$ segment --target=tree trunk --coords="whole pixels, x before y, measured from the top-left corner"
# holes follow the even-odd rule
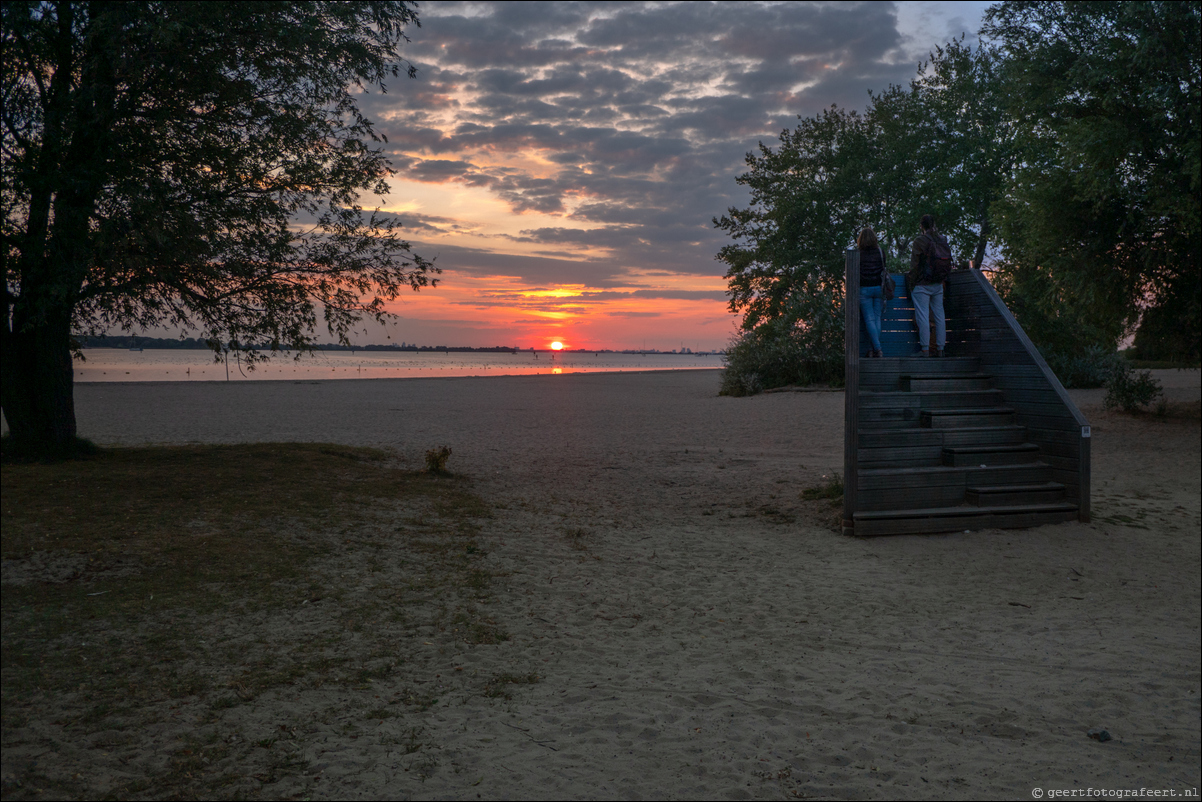
[[[979,226],[979,234],[977,246],[974,256],[974,260],[975,266],[979,269],[981,268],[991,233],[991,226],[985,202],[980,203]]]
[[[73,368],[70,347],[70,314],[59,314],[29,326],[21,326],[18,313],[3,329],[3,378],[1,390],[3,413],[9,425],[12,449],[16,454],[37,455],[64,455],[74,450],[77,432],[73,396]]]

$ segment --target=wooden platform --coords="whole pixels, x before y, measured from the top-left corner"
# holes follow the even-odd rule
[[[912,310],[900,276],[896,278],[900,296],[887,304],[882,327],[883,358],[868,358],[867,334],[859,320],[858,293],[858,251],[848,251],[847,322],[846,376],[844,532],[861,536],[1022,527],[1089,518],[1089,425],[992,287],[978,270],[954,272],[944,287],[948,338],[945,358],[921,358]]]

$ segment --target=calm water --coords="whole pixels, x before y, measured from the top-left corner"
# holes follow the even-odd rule
[[[722,367],[722,357],[718,355],[655,354],[645,355],[576,353],[560,354],[521,352],[517,354],[471,353],[363,352],[322,352],[296,360],[287,356],[279,356],[251,371],[231,357],[228,364],[229,381],[355,379],[553,374],[663,370],[713,369]],[[134,351],[101,348],[84,350],[85,362],[75,361],[75,381],[80,382],[130,381],[225,381],[228,376],[226,363],[214,363],[212,353],[204,350],[156,350]]]

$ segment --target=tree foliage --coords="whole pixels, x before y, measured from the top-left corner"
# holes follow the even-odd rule
[[[793,369],[767,372],[785,378],[761,381],[787,383],[829,373],[842,365],[843,335],[844,253],[864,225],[874,227],[895,272],[908,268],[908,248],[923,214],[933,213],[961,258],[982,258],[993,235],[988,212],[999,192],[1012,152],[1002,117],[995,52],[953,41],[935,51],[908,88],[893,86],[871,98],[864,115],[833,107],[781,133],[778,147],[763,146],[746,157],[749,171],[736,179],[750,190],[751,206],[731,209],[713,222],[735,241],[719,251],[718,259],[726,263],[731,311],[742,315],[743,334],[729,352],[748,364],[792,359]],[[751,367],[735,367],[735,372],[762,375]],[[752,359],[759,350],[774,356]],[[788,348],[775,340],[788,339]]]
[[[4,2],[2,47],[3,137],[2,225],[6,315],[3,337],[3,407],[15,441],[65,443],[74,437],[70,332],[157,326],[197,327],[213,349],[246,348],[251,342],[305,350],[313,345],[318,318],[343,343],[361,315],[379,317],[402,290],[432,284],[433,265],[412,253],[391,218],[361,211],[359,193],[384,194],[390,171],[371,123],[357,108],[354,92],[379,89],[402,73],[398,52],[406,26],[418,24],[414,4],[402,2],[111,3]]]
[[[1197,2],[1108,3],[1104,2],[1006,2],[987,11],[983,33],[996,41],[1003,55],[1007,108],[1021,153],[1004,196],[994,210],[1005,257],[1003,287],[1018,316],[1038,343],[1055,350],[1078,351],[1096,345],[1110,350],[1143,319],[1151,325],[1148,347],[1165,342],[1174,329],[1193,332],[1192,342],[1169,349],[1198,352],[1200,236],[1200,144],[1202,5]]]
[[[810,359],[841,359],[842,254],[862,225],[873,226],[897,270],[922,213],[933,214],[959,260],[992,261],[994,282],[1034,341],[1056,364],[1077,365],[1114,352],[1120,340],[1137,329],[1136,348],[1143,358],[1198,360],[1200,348],[1202,145],[1198,119],[1202,109],[1202,3],[1004,2],[988,10],[980,47],[953,41],[935,51],[907,87],[893,86],[871,97],[864,114],[832,108],[782,133],[779,145],[747,156],[748,172],[736,179],[751,189],[751,205],[714,220],[734,241],[717,254],[727,265],[731,311],[742,315],[743,332],[737,353],[758,342],[763,353],[801,353],[769,344],[786,337]]]

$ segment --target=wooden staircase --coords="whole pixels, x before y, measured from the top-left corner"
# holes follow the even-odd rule
[[[1030,344],[1021,342],[1010,313],[982,316],[979,296],[990,294],[979,285],[985,278],[965,272],[952,275],[945,296],[949,327],[949,357],[920,359],[912,307],[897,276],[899,295],[888,305],[881,337],[885,358],[865,358],[867,336],[860,326],[858,305],[847,329],[860,334],[848,343],[848,404],[845,425],[845,491],[844,532],[861,536],[1023,527],[1088,518],[1088,425]],[[996,318],[1008,323],[1005,328],[985,326]],[[1001,304],[994,294],[990,306]]]
[[[1051,466],[1042,460],[1040,446],[1028,441],[1027,428],[1016,421],[1016,408],[1006,405],[1004,395],[981,370],[979,357],[957,357],[940,359],[892,358],[866,360],[861,365],[861,388],[859,410],[858,476],[859,504],[853,515],[855,535],[870,535],[1018,526],[1077,519],[1078,506],[1065,500],[1065,485],[1052,481]]]

